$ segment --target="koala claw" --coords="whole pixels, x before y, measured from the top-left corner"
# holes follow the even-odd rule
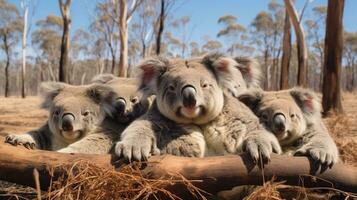
[[[243,146],[245,151],[247,151],[253,160],[254,163],[258,163],[261,158],[264,164],[265,163],[269,163],[270,161],[270,154],[274,152],[274,153],[281,154],[281,148],[278,142],[274,140],[268,140],[273,137],[267,138],[263,138],[256,137],[258,138],[249,138]]]
[[[157,145],[150,145],[152,146],[143,143],[139,145],[140,144],[135,145],[121,141],[116,144],[115,149],[115,154],[119,157],[124,157],[124,159],[130,162],[131,161],[145,161],[152,155],[158,155],[160,154],[160,150],[155,146]]]
[[[24,134],[20,135],[10,135],[6,136],[5,141],[5,143],[8,143],[14,145],[14,146],[21,145],[28,149],[36,149],[36,144],[32,137],[28,135]]]
[[[337,153],[334,154],[331,149],[317,148],[305,148],[303,147],[298,150],[297,151],[294,155],[295,156],[307,155],[320,164],[323,165],[329,166],[331,168],[334,164],[338,162],[338,158]]]

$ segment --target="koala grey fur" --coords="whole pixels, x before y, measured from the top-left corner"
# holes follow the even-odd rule
[[[319,163],[331,166],[339,161],[339,155],[337,147],[324,124],[321,117],[321,106],[317,96],[312,90],[297,87],[287,90],[266,92],[259,90],[253,90],[241,95],[239,99],[251,108],[255,114],[259,117],[262,124],[277,137],[285,154],[292,155],[306,155],[310,156]]]
[[[142,93],[138,89],[138,80],[131,78],[119,78],[112,75],[103,74],[95,77],[91,82],[102,83],[110,87],[115,93],[111,112],[107,112],[107,116],[100,126],[95,129],[92,134],[88,135],[87,138],[79,141],[74,144],[70,145],[66,148],[59,150],[59,152],[73,153],[74,152],[103,154],[111,152],[112,148],[116,141],[118,141],[122,132],[132,121],[145,113],[148,109],[151,103],[151,98],[143,98]]]
[[[134,120],[146,112],[150,105],[149,98],[143,98],[143,95],[138,90],[138,81],[131,78],[119,78],[112,75],[110,76],[104,74],[95,77],[91,82],[103,83],[111,88],[115,93],[114,99],[111,106],[110,106],[105,119],[93,132],[94,133],[87,136],[87,137],[63,149],[59,150],[59,152],[74,153],[72,152],[89,153],[102,154],[111,152],[112,148],[116,141],[118,141],[123,130]]]
[[[110,109],[114,96],[114,92],[110,87],[102,85],[95,84],[84,86],[72,86],[67,84],[55,82],[46,82],[41,85],[42,91],[45,97],[41,107],[48,109],[49,113],[48,121],[39,129],[24,134],[12,135],[11,134],[6,137],[6,142],[15,145],[19,144],[31,149],[35,148],[39,149],[56,151],[66,147],[79,141],[91,134],[104,119],[106,115],[105,111],[107,106]]]
[[[138,95],[137,90],[138,85],[132,80],[127,80],[114,78],[105,85],[101,84],[92,84],[88,86],[75,86],[59,83],[43,83],[42,87],[45,91],[45,100],[42,106],[49,108],[50,114],[48,122],[38,130],[19,135],[8,135],[7,142],[15,145],[22,144],[29,148],[35,148],[48,150],[52,150],[65,153],[83,153],[104,154],[110,152],[115,141],[119,140],[120,134],[132,120],[145,113],[149,106],[148,101],[143,99]],[[58,108],[67,113],[71,113],[75,119],[82,119],[77,110],[89,109],[91,114],[95,120],[91,121],[76,121],[79,127],[84,126],[88,128],[79,131],[82,135],[68,140],[64,137],[66,134],[58,124],[62,120],[53,121],[54,108]],[[97,94],[92,95],[96,88],[100,89]],[[117,107],[119,101],[121,110],[119,112]],[[96,100],[100,97],[100,101]],[[67,134],[70,135],[73,131]]]
[[[275,136],[267,131],[261,126],[257,117],[252,113],[250,109],[230,95],[224,92],[238,89],[227,80],[232,80],[232,75],[241,73],[237,68],[239,64],[233,59],[216,54],[212,54],[198,60],[189,60],[175,59],[169,60],[160,57],[146,60],[139,67],[141,71],[141,88],[146,95],[155,94],[156,98],[148,112],[130,124],[122,133],[121,140],[116,145],[115,150],[116,154],[130,160],[145,160],[151,155],[159,153],[167,153],[181,156],[200,157],[211,155],[220,155],[237,153],[245,151],[249,153],[254,160],[259,160],[259,150],[264,161],[268,161],[272,152],[280,153],[281,149]]]

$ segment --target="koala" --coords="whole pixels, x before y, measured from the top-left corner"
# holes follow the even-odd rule
[[[254,113],[259,117],[261,123],[278,139],[284,153],[290,155],[306,155],[310,156],[316,161],[321,164],[325,164],[330,167],[339,160],[339,155],[337,147],[330,135],[321,118],[321,105],[318,98],[314,92],[308,89],[296,87],[288,90],[266,92],[259,90],[253,90],[239,96],[239,99],[251,108]]]
[[[114,109],[112,113],[109,113],[109,116],[116,120],[118,123],[125,124],[129,123],[143,114],[147,111],[152,102],[153,97],[144,97],[142,92],[138,90],[138,85],[139,83],[137,79],[133,78],[126,78],[116,77],[111,74],[102,74],[93,78],[91,82],[94,83],[101,83],[106,85],[110,87],[115,91],[116,95],[114,106],[113,104]]]
[[[239,70],[234,70],[229,74],[225,74],[224,80],[226,85],[230,87],[224,87],[225,92],[230,94],[236,97],[250,89],[261,89],[262,71],[260,65],[256,59],[249,57],[235,57],[236,64],[234,67]],[[190,59],[196,61],[201,61],[204,57],[199,57],[195,58]],[[215,54],[211,59],[221,56],[220,54]]]
[[[9,134],[6,138],[6,142],[15,145],[22,145],[31,149],[40,149],[57,151],[88,137],[105,118],[107,112],[112,112],[113,108],[110,106],[114,104],[115,92],[109,87],[104,85],[94,84],[83,86],[74,86],[63,83],[55,82],[46,82],[41,85],[44,98],[42,105],[42,108],[49,110],[49,117],[47,122],[39,129],[24,134],[14,135]]]
[[[259,120],[248,107],[231,95],[227,95],[225,91],[233,91],[238,89],[227,80],[232,80],[233,75],[239,74],[238,63],[233,59],[217,54],[210,54],[200,59],[194,59],[190,60],[176,59],[169,60],[163,57],[151,58],[141,63],[138,67],[140,71],[140,89],[147,95],[155,94],[156,98],[147,113],[132,122],[123,132],[120,140],[115,147],[115,152],[119,157],[123,157],[128,160],[145,160],[150,156],[156,154],[171,154],[179,156],[196,157],[202,157],[212,155],[220,155],[247,152],[255,162],[261,157],[265,162],[269,161],[271,152],[280,153],[281,151],[278,140],[275,136],[264,129]]]

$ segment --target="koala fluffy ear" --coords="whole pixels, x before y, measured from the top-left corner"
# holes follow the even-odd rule
[[[112,74],[101,74],[94,76],[90,82],[91,83],[98,83],[105,84],[112,80],[117,79],[117,77]]]
[[[40,86],[40,92],[44,99],[41,105],[41,108],[48,109],[50,108],[54,99],[64,88],[69,86],[69,85],[64,83],[58,82],[42,82]]]
[[[321,112],[321,102],[320,104],[319,99],[316,94],[316,93],[312,91],[309,89],[297,87],[290,89],[290,94],[294,99],[303,112],[304,113],[309,115],[310,116],[320,116]]]
[[[209,54],[204,57],[203,56],[202,62],[205,66],[209,67],[209,68],[215,75],[218,82],[218,83],[222,89],[227,89],[233,96],[237,97],[238,95],[241,91],[239,91],[239,87],[235,79],[235,75],[236,75],[240,73],[237,68],[239,64],[233,59],[229,57],[224,56],[221,54],[215,53],[213,54]]]
[[[259,89],[254,89],[256,90],[248,90],[247,92],[243,93],[238,96],[238,100],[242,102],[252,110],[254,111],[257,107],[263,96],[263,91]]]
[[[239,65],[237,67],[240,71],[246,83],[248,88],[254,87],[259,88],[261,84],[262,76],[262,71],[260,65],[256,59],[248,57],[236,57],[235,60]]]
[[[143,93],[145,97],[149,96],[156,93],[156,82],[159,76],[160,77],[167,69],[169,64],[169,60],[165,58],[161,57],[153,57],[155,58],[150,58],[143,61],[138,67],[140,71],[139,73],[140,75],[140,84],[139,88]]]
[[[86,91],[87,96],[92,99],[95,103],[101,105],[104,112],[110,115],[113,113],[114,109],[114,104],[116,96],[116,94],[114,90],[110,87],[106,85],[100,84],[93,84],[89,86]]]

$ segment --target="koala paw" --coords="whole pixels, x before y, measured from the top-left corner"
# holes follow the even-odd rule
[[[272,152],[279,154],[281,154],[282,151],[279,143],[275,136],[274,136],[269,133],[266,133],[262,134],[258,134],[247,138],[243,145],[243,150],[247,152],[251,157],[252,158],[254,163],[259,163],[259,160],[262,159],[263,163],[267,163],[270,162],[270,156]]]
[[[14,145],[14,146],[21,145],[27,148],[28,149],[36,149],[38,148],[35,141],[30,135],[26,134],[12,135],[13,134],[6,136],[5,141],[5,143],[8,143]]]
[[[317,162],[322,165],[325,165],[331,168],[334,164],[338,162],[339,158],[338,157],[338,153],[337,148],[330,147],[324,146],[320,146],[306,145],[297,150],[294,155],[297,156],[306,155],[304,156],[309,156]]]
[[[146,160],[152,155],[159,155],[160,151],[157,147],[155,142],[152,139],[148,138],[144,139],[146,140],[134,138],[127,138],[123,140],[118,142],[117,143],[115,147],[115,154],[119,157],[124,157],[124,159],[130,162],[133,161],[137,161]]]

